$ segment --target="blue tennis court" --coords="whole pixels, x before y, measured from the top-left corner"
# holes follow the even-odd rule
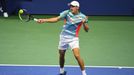
[[[58,75],[59,71],[59,67],[55,65],[51,66],[52,65],[1,65],[0,68],[0,75]],[[125,67],[109,66],[86,66],[87,74],[90,75],[134,75],[134,68],[132,67]],[[78,66],[66,66],[65,68],[67,72],[67,75],[81,75],[81,72]]]

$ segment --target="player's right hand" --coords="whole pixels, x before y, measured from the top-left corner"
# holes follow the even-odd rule
[[[45,22],[45,19],[39,19],[38,18],[37,23],[41,23],[40,24]]]

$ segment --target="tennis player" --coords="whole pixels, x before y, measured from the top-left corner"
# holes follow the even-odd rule
[[[80,12],[80,5],[78,1],[73,1],[67,5],[71,6],[70,7],[70,9],[68,10],[66,10],[60,13],[61,14],[57,17],[45,19],[38,19],[38,21],[36,22],[41,23],[50,22],[48,23],[56,22],[60,20],[65,20],[65,25],[63,27],[62,31],[60,35],[60,39],[58,49],[59,47],[59,57],[60,71],[60,75],[66,75],[66,71],[64,71],[65,54],[65,53],[68,48],[69,47],[70,47],[79,65],[82,72],[82,75],[87,75],[85,69],[84,63],[83,60],[80,55],[79,42],[78,33],[80,29],[81,26],[83,25],[85,31],[88,32],[89,27],[88,26],[87,21],[88,21],[86,16]]]

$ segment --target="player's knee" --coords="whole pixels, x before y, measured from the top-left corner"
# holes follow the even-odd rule
[[[80,55],[78,54],[76,54],[74,55],[76,59],[80,59]]]
[[[61,50],[59,52],[60,58],[64,58],[65,54],[65,51]]]
[[[60,54],[60,58],[64,58],[64,54]]]

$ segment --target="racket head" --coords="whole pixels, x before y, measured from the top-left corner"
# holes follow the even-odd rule
[[[25,22],[29,22],[31,18],[30,17],[30,13],[29,15],[25,9],[21,9],[20,9],[18,13],[19,17],[20,20]],[[23,12],[20,13],[20,11],[22,11],[23,10]]]

